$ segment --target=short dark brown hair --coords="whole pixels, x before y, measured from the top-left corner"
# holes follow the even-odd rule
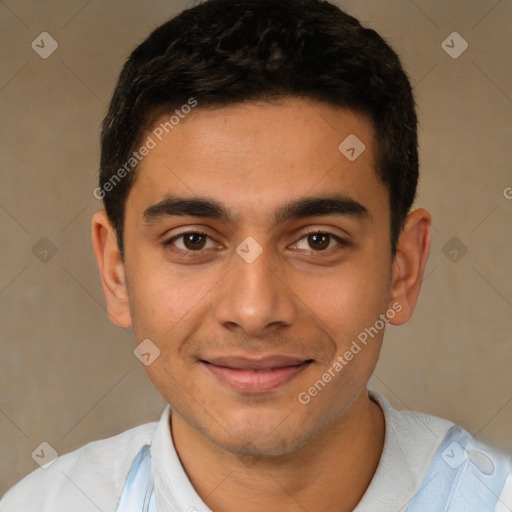
[[[408,212],[415,198],[418,175],[417,120],[411,86],[396,54],[374,30],[365,28],[355,19],[330,2],[322,0],[207,0],[181,13],[152,32],[148,38],[133,51],[122,70],[103,124],[101,138],[101,159],[99,184],[106,211],[116,231],[119,248],[123,255],[123,230],[126,200],[137,172],[123,172],[123,179],[112,180],[141,142],[141,137],[155,119],[155,113],[171,112],[193,99],[201,106],[221,106],[256,100],[270,101],[280,97],[297,96],[351,109],[368,116],[373,125],[376,143],[376,171],[389,190],[392,255]]]

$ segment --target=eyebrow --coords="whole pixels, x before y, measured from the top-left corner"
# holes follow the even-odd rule
[[[274,213],[274,224],[279,224],[288,221],[317,216],[327,216],[332,215],[353,217],[363,220],[373,220],[372,216],[366,207],[348,196],[339,194],[334,195],[315,197],[304,197],[282,205]],[[190,197],[168,196],[161,201],[147,208],[143,214],[144,221],[149,224],[170,216],[189,216],[216,219],[229,223],[234,223],[236,219],[225,206],[215,200],[205,197]]]

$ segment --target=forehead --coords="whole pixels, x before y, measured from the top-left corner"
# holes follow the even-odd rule
[[[154,146],[137,167],[137,177],[128,198],[127,213],[133,208],[140,212],[170,196],[198,197],[214,197],[234,211],[238,217],[248,216],[259,221],[275,219],[274,207],[303,197],[342,194],[362,203],[369,203],[368,210],[387,202],[387,191],[375,171],[374,156],[374,136],[371,122],[364,116],[345,109],[303,99],[287,98],[275,103],[256,102],[217,108],[201,108],[201,104],[171,127],[167,124],[168,133],[160,128],[170,119],[163,115],[145,135],[154,141]]]

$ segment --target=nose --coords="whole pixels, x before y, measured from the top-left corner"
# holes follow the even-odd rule
[[[272,258],[271,251],[263,249],[262,253],[253,262],[248,262],[237,254],[233,255],[233,268],[225,277],[220,287],[220,292],[215,305],[215,315],[218,323],[230,330],[242,329],[246,336],[255,337],[263,337],[280,328],[292,325],[297,317],[297,306],[293,292],[286,284],[285,274],[276,258]]]

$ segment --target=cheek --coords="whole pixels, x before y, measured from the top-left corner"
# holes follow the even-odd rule
[[[338,345],[342,345],[351,340],[366,328],[372,326],[387,307],[388,293],[388,275],[373,264],[362,259],[344,265],[320,278],[316,277],[311,283],[307,277],[302,279],[302,285],[297,282],[294,286],[296,290],[299,285],[301,290],[298,294],[307,306],[320,320],[319,325],[325,326],[330,336],[334,336]]]
[[[149,337],[153,336],[157,338],[164,332],[172,327],[184,314],[186,310],[186,293],[178,293],[176,283],[171,282],[164,273],[156,272],[143,272],[130,274],[130,299],[132,307],[134,320],[134,328],[136,333]]]
[[[172,355],[179,351],[182,343],[186,340],[189,334],[194,331],[201,316],[206,315],[209,307],[210,294],[218,281],[218,276],[213,272],[197,270],[185,272],[181,271],[167,261],[161,262],[139,260],[138,264],[129,268],[130,298],[134,328],[136,339],[150,338],[162,349],[162,355],[168,355],[171,360]]]
[[[164,250],[142,243],[137,246],[131,245],[132,252],[126,266],[129,285],[129,291],[135,337],[138,343],[148,337],[160,350],[161,354],[154,368],[148,368],[151,377],[159,380],[167,377],[163,374],[158,376],[155,372],[160,368],[161,372],[166,368],[178,372],[188,371],[195,347],[193,335],[198,332],[205,321],[211,319],[212,298],[225,283],[222,279],[224,272],[210,266],[180,265],[171,262]]]

